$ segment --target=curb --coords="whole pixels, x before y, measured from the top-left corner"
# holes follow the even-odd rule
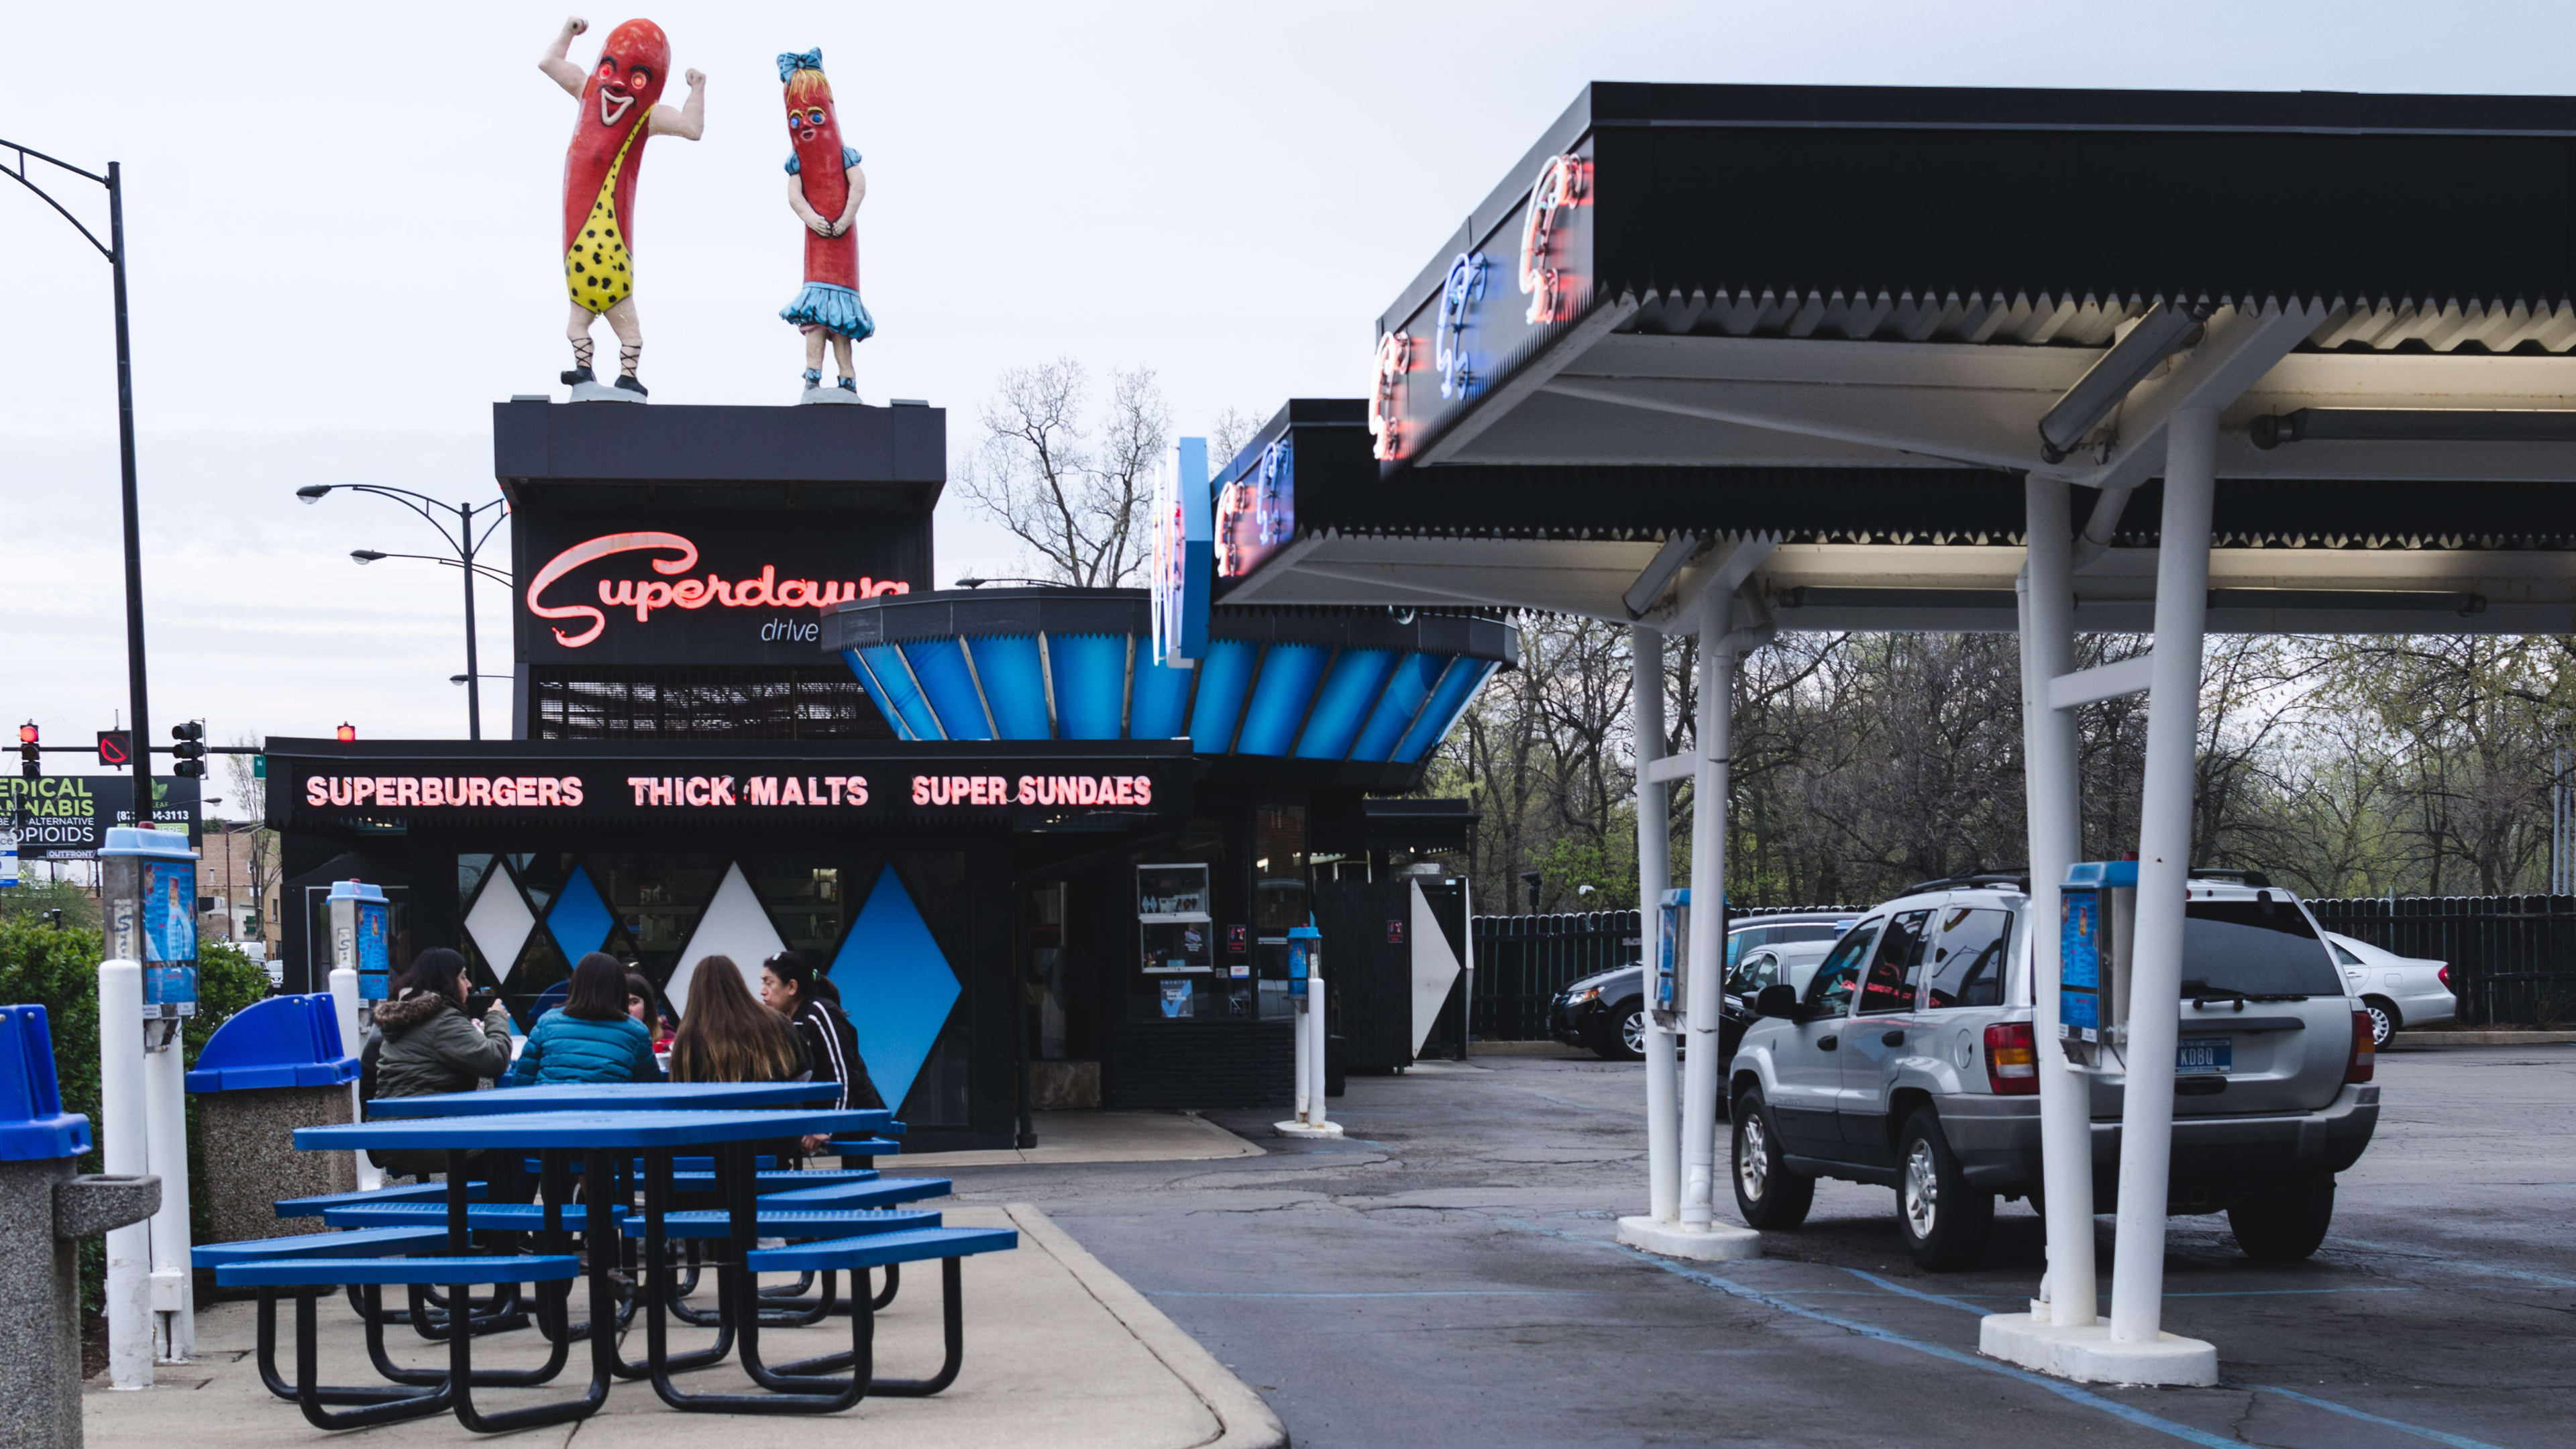
[[[2401,1029],[2392,1036],[2390,1047],[2427,1048],[2524,1046],[2560,1045],[2576,1043],[2576,1031],[2409,1031]]]
[[[1212,1411],[1221,1426],[1219,1434],[1196,1449],[1288,1449],[1291,1440],[1282,1422],[1263,1399],[1136,1290],[1098,1260],[1031,1203],[1009,1203],[1003,1209],[1016,1225],[1062,1263],[1094,1298]]]

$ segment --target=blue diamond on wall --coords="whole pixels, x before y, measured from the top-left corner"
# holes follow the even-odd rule
[[[582,956],[602,948],[614,919],[584,869],[576,865],[559,891],[546,919],[547,927],[568,963],[578,963]]]
[[[958,980],[891,865],[885,866],[827,973],[841,993],[843,1008],[852,1023],[871,1078],[889,1108],[900,1113],[902,1104],[961,992]]]

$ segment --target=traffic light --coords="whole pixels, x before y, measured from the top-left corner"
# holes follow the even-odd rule
[[[34,779],[40,777],[40,728],[32,720],[19,727],[19,751],[21,759],[21,773],[25,778]]]
[[[353,724],[343,722],[337,728],[337,742],[355,742],[357,738],[357,733]]]
[[[205,730],[202,721],[190,721],[172,726],[171,734],[176,743],[172,752],[176,760],[173,773],[182,778],[203,778],[206,772],[205,757],[207,751],[203,741]]]

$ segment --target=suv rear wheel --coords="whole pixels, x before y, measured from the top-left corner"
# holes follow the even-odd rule
[[[1970,1267],[1982,1256],[1993,1223],[1994,1195],[1971,1186],[1942,1133],[1936,1113],[1929,1107],[1918,1109],[1906,1122],[1899,1139],[1898,1219],[1910,1257],[1918,1266],[1934,1272]]]
[[[1744,1222],[1757,1229],[1792,1229],[1802,1224],[1812,1207],[1816,1179],[1792,1172],[1786,1165],[1778,1137],[1758,1091],[1747,1091],[1736,1099],[1732,1113],[1732,1161],[1735,1199]]]
[[[2242,1251],[2260,1261],[2285,1262],[2307,1259],[2320,1247],[2331,1225],[2336,1185],[2332,1175],[2322,1175],[2302,1182],[2287,1193],[2245,1201],[2227,1210],[2231,1227]]]

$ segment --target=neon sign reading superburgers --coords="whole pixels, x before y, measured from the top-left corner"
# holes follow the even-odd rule
[[[554,639],[566,648],[580,648],[596,640],[606,628],[605,608],[632,609],[637,623],[650,623],[654,611],[665,608],[822,609],[855,599],[910,592],[908,582],[865,578],[849,581],[778,578],[775,565],[764,565],[758,575],[730,581],[711,571],[700,577],[688,577],[696,567],[700,551],[690,539],[670,532],[636,531],[606,534],[566,548],[537,571],[524,596],[530,613],[545,619],[587,619],[588,627],[575,632],[553,628]],[[552,585],[579,567],[616,554],[644,550],[664,551],[673,556],[647,560],[659,579],[601,579],[597,586],[598,603],[542,603],[541,596]]]

